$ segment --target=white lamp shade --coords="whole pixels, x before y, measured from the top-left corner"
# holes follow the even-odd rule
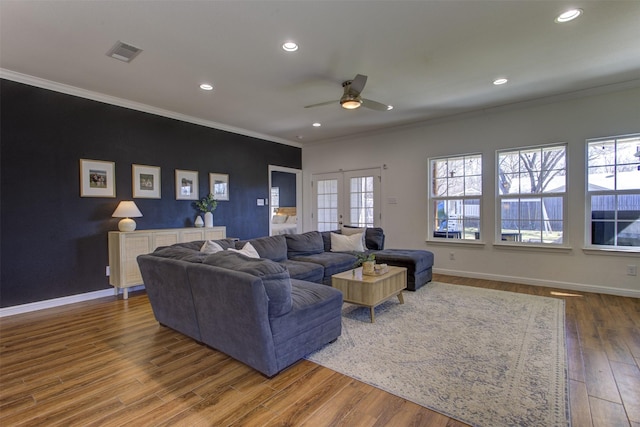
[[[121,201],[115,211],[113,212],[112,217],[123,218],[142,217],[142,214],[136,205],[133,201]]]
[[[134,231],[136,228],[136,224],[132,217],[142,217],[143,215],[133,201],[121,201],[115,211],[113,212],[112,217],[123,218],[121,221],[119,221],[118,227],[120,231]]]

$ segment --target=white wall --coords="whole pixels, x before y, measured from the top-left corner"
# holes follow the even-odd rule
[[[496,109],[482,113],[387,130],[376,134],[326,142],[303,147],[302,151],[304,178],[304,230],[311,230],[311,176],[316,173],[375,167],[382,167],[382,226],[386,232],[386,248],[427,249],[435,253],[434,272],[572,289],[640,297],[640,276],[627,276],[627,265],[640,265],[640,253],[610,254],[583,251],[585,243],[585,139],[640,132],[640,88],[636,86],[615,92],[554,101]],[[501,149],[551,143],[568,142],[569,193],[568,220],[565,238],[571,250],[554,251],[494,246],[490,240],[483,245],[456,242],[436,243],[427,241],[427,161],[429,157],[479,152],[483,154],[484,178],[483,231],[485,236],[493,236],[495,213],[495,151]],[[398,204],[388,204],[390,198],[396,199]],[[456,260],[448,259],[452,251]]]

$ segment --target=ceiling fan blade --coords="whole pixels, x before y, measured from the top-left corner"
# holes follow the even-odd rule
[[[350,85],[350,89],[351,93],[355,94],[356,96],[360,94],[364,88],[367,81],[367,76],[358,74],[352,81]]]
[[[336,100],[331,100],[333,101],[328,101],[320,103],[304,106],[304,108],[310,108],[327,105],[337,103],[339,102]]]
[[[362,98],[362,106],[366,108],[375,110],[380,111],[387,111],[389,110],[388,105],[383,104],[379,102],[367,99]]]

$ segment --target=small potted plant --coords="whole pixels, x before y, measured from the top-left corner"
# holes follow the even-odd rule
[[[204,213],[204,219],[205,227],[212,228],[213,226],[213,212],[217,207],[218,202],[215,199],[212,193],[210,193],[205,197],[193,203],[200,212]]]
[[[363,274],[375,274],[375,253],[358,253],[356,255],[357,259],[354,265],[354,269],[362,265],[363,269]]]

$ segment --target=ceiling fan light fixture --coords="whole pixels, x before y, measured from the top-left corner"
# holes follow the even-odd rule
[[[360,107],[362,103],[361,99],[358,97],[355,98],[351,97],[343,97],[340,101],[342,108],[351,110],[356,109]]]

